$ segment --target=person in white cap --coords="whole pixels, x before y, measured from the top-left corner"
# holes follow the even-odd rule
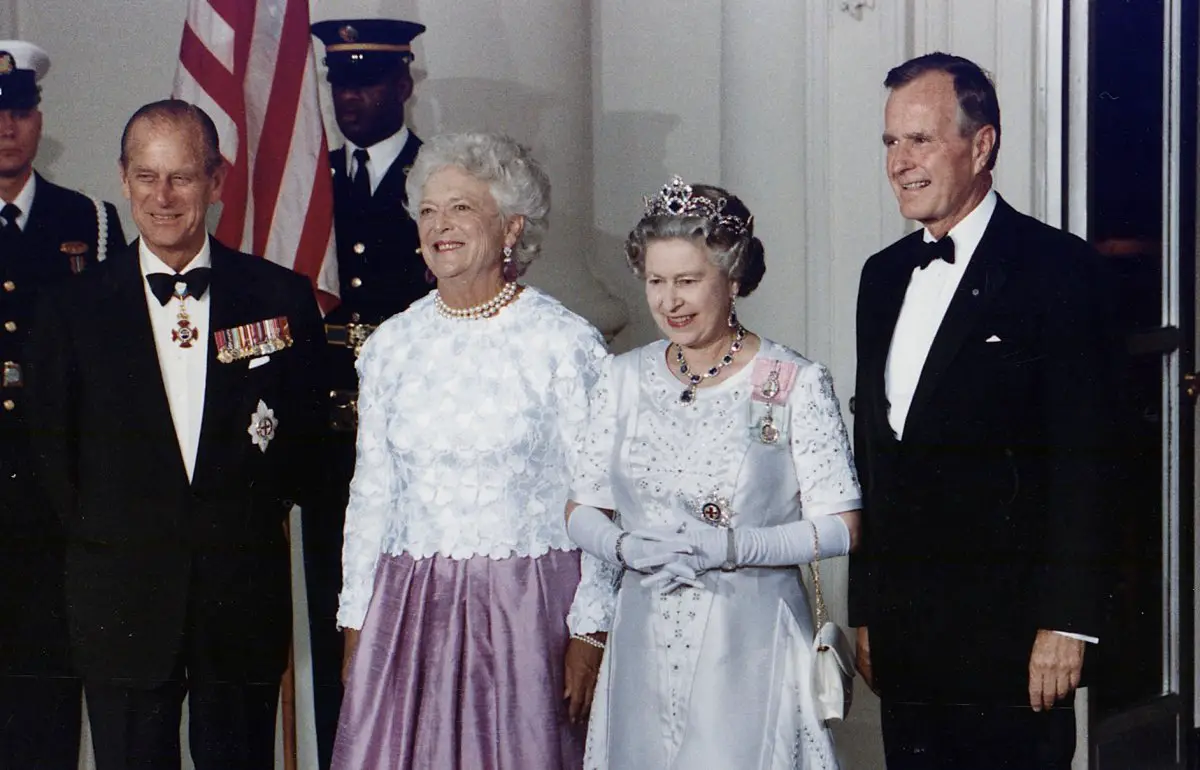
[[[51,67],[48,53],[27,41],[0,40],[0,430],[0,768],[74,769],[78,765],[81,719],[81,683],[72,673],[62,593],[64,542],[62,527],[35,482],[28,436],[32,426],[25,404],[25,348],[37,294],[102,260],[108,248],[125,246],[124,236],[114,206],[51,183],[32,169],[42,132],[39,81]]]

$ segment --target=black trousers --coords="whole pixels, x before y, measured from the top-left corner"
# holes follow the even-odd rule
[[[16,770],[31,768],[42,770],[74,770],[78,769],[82,717],[81,712],[82,682],[77,678],[66,676],[40,675],[2,675],[0,679],[0,768]]]
[[[180,726],[184,696],[189,698],[189,741],[191,756],[197,770],[271,770],[274,766],[275,731],[279,683],[222,683],[171,681],[153,688],[134,688],[115,683],[88,681],[84,684],[97,770],[178,770],[181,766]]]
[[[355,435],[352,431],[332,434],[326,489],[329,496],[321,505],[302,507],[303,549],[308,606],[314,705],[314,718],[320,770],[326,770],[330,767],[343,693],[341,678],[343,639],[335,624],[342,576],[341,565],[343,530],[349,483],[353,474],[355,458]]]
[[[978,705],[942,705],[898,703],[885,700],[882,705],[882,730],[887,770],[1069,770],[1075,750],[1075,711],[1069,706],[1059,706],[1049,711],[1035,712],[1029,707]]]

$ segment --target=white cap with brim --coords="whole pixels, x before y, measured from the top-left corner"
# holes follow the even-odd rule
[[[50,59],[45,50],[34,44],[18,40],[0,40],[0,109],[34,108],[40,101],[40,94],[36,84],[50,70]]]

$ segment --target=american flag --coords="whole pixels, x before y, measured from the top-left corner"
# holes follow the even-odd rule
[[[317,74],[309,28],[308,0],[189,0],[172,96],[198,105],[212,117],[219,131],[222,153],[229,164],[216,236],[222,243],[265,257],[310,278],[324,311],[337,304],[338,282],[333,234],[332,184],[319,102]]]

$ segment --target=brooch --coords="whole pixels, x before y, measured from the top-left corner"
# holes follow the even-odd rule
[[[269,444],[275,437],[279,422],[272,410],[260,399],[255,412],[251,415],[250,424],[247,430],[253,444],[259,448],[261,452],[265,453]]]
[[[680,494],[687,512],[693,517],[711,526],[721,528],[727,528],[731,526],[733,512],[728,498],[720,495],[718,491],[714,490],[703,498],[693,499]]]

